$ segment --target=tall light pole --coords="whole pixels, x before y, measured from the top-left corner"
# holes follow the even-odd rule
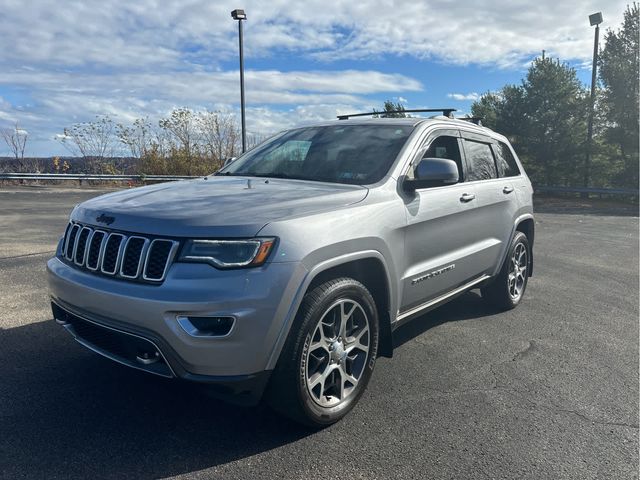
[[[603,22],[603,17],[600,11],[589,16],[590,25],[595,26],[593,59],[592,66],[592,73],[590,99],[587,138],[587,145],[584,168],[584,187],[588,187],[590,179],[590,168],[593,130],[595,99],[597,75],[598,50],[599,32],[599,24]]]
[[[242,21],[247,19],[246,13],[241,9],[236,9],[231,12],[232,18],[238,21],[239,35],[239,50],[240,72],[240,82],[241,104],[241,123],[242,145],[242,152],[246,152],[246,134],[245,111],[244,75],[243,46],[243,32]]]

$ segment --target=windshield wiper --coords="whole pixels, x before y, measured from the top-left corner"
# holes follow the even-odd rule
[[[271,173],[267,174],[261,174],[257,176],[259,176],[267,178],[271,178],[288,179],[301,180],[318,181],[320,181],[315,178],[306,176],[298,175],[292,175],[284,173]]]
[[[228,172],[219,172],[214,175],[221,176],[229,176],[248,177],[256,177],[263,176],[263,175],[248,173],[236,172],[232,172],[226,171]]]
[[[321,178],[310,177],[298,175],[292,175],[284,173],[255,173],[233,172],[225,172],[223,173],[216,173],[216,175],[247,177],[275,178],[280,179],[290,179],[299,180],[314,181],[325,182],[330,180],[321,179]]]
[[[282,173],[274,173],[276,172],[272,173],[260,175],[261,176],[269,178],[273,178],[290,179],[297,179],[297,177],[288,174]]]

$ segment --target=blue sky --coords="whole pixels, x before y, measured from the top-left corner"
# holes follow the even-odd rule
[[[266,135],[291,126],[333,118],[338,114],[379,108],[386,98],[402,102],[409,108],[449,106],[468,113],[473,97],[521,80],[531,59],[543,50],[575,66],[583,83],[589,84],[593,34],[587,15],[602,10],[606,27],[618,28],[625,6],[625,1],[527,1],[375,0],[242,1],[185,0],[179,1],[143,0],[69,0],[63,3],[49,0],[31,0],[28,5],[16,0],[0,0],[0,37],[3,47],[0,57],[0,128],[14,128],[15,122],[29,134],[27,155],[44,156],[68,153],[56,138],[67,126],[106,114],[123,124],[145,116],[155,122],[177,107],[237,113],[239,105],[237,46],[237,24],[230,18],[230,10],[244,7],[249,18],[245,25],[245,56],[248,130]],[[0,142],[0,157],[10,153]]]

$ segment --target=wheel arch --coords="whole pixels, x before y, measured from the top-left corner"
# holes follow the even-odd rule
[[[533,244],[535,231],[535,227],[533,215],[530,213],[526,213],[516,218],[514,222],[512,231],[507,244],[505,244],[501,259],[496,269],[493,273],[492,277],[494,277],[500,272],[508,258],[509,248],[517,232],[522,232],[527,236],[530,246],[528,276],[532,276],[533,272]]]
[[[391,358],[393,351],[393,346],[391,326],[391,315],[393,299],[392,285],[387,266],[383,255],[378,250],[368,250],[338,256],[319,263],[310,269],[296,294],[278,339],[273,349],[266,369],[274,369],[301,304],[305,294],[317,285],[329,279],[339,276],[347,276],[359,281],[369,289],[376,303],[379,315],[380,326],[380,336],[379,355]]]
[[[532,215],[528,215],[523,218],[521,216],[517,222],[516,221],[515,231],[519,231],[525,234],[529,242],[529,256],[528,275],[529,277],[533,276],[534,263],[533,260],[533,249],[535,233],[535,225],[534,220]]]
[[[391,303],[389,278],[387,270],[382,260],[374,256],[368,256],[338,264],[320,271],[314,276],[304,293],[311,290],[315,287],[333,278],[342,277],[350,277],[363,284],[371,293],[375,301],[379,317],[380,336],[379,355],[391,358],[393,351],[393,344],[392,340],[390,307]]]

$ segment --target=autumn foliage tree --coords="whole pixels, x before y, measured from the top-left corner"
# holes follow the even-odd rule
[[[239,146],[240,134],[236,119],[233,115],[219,112],[207,111],[198,112],[185,108],[178,108],[154,124],[147,118],[135,120],[131,125],[120,124],[116,125],[116,135],[119,142],[127,149],[129,154],[138,160],[138,172],[145,174],[190,175],[206,175],[218,170],[227,158],[236,156],[240,151]]]

